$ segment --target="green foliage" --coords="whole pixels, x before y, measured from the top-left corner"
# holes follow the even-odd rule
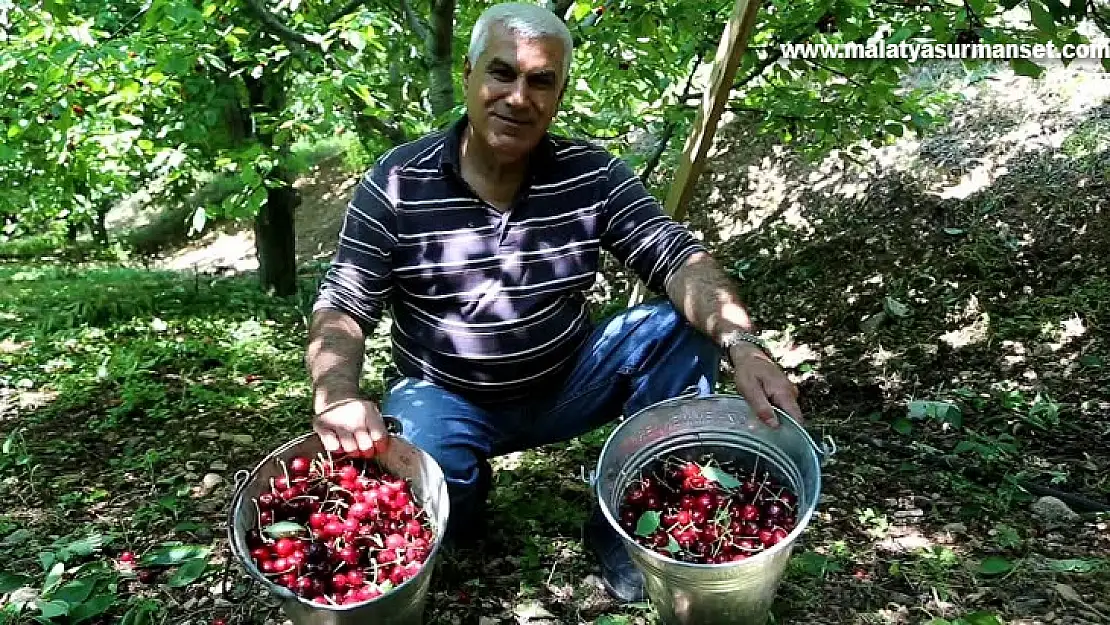
[[[298,43],[265,24],[246,2],[134,1],[110,4],[57,0],[45,3],[18,3],[3,14],[5,44],[0,50],[0,137],[0,184],[8,191],[0,198],[1,240],[36,234],[59,219],[73,228],[94,226],[113,202],[143,187],[166,199],[189,191],[208,175],[232,176],[240,182],[233,192],[200,207],[196,221],[253,215],[266,199],[266,188],[283,183],[278,167],[291,164],[290,145],[358,134],[359,167],[371,161],[396,140],[381,129],[411,138],[440,126],[461,108],[435,115],[430,112],[432,58],[413,22],[428,22],[426,15],[407,16],[391,6],[362,5],[337,18],[335,2],[265,3],[275,19],[305,37]],[[1081,43],[1078,26],[1090,19],[1087,3],[976,1],[962,4],[774,1],[762,10],[740,69],[732,109],[806,154],[815,155],[862,140],[877,144],[934,123],[942,100],[938,90],[904,85],[908,61],[831,59],[777,61],[781,42],[846,43],[882,38],[889,42]],[[657,135],[670,123],[684,136],[697,102],[677,102],[698,59],[711,60],[733,3],[675,0],[659,3],[578,0],[566,14],[577,44],[570,88],[556,130],[600,139],[638,165],[647,153],[630,150],[638,129]],[[489,1],[462,3],[454,17],[453,71],[456,95],[470,29]],[[1031,24],[1004,24],[998,16],[1018,3],[1031,10]],[[1039,74],[1032,62],[1014,62],[1016,72]],[[665,162],[672,162],[680,143],[674,140]]]

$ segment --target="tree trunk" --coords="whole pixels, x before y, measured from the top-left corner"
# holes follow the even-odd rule
[[[277,296],[290,296],[297,292],[296,269],[294,213],[299,201],[298,193],[292,186],[292,176],[282,166],[273,172],[272,177],[285,182],[282,186],[268,189],[266,202],[255,219],[256,248],[259,259],[260,280],[264,289],[271,289]]]
[[[94,237],[100,246],[107,247],[108,243],[108,237],[106,229],[106,217],[111,207],[111,203],[102,199],[96,210],[96,218],[93,227],[93,231]]]
[[[279,164],[270,172],[269,180],[280,184],[268,187],[266,200],[255,219],[256,251],[258,256],[260,281],[263,288],[272,291],[279,296],[289,296],[297,293],[295,245],[294,213],[299,201],[299,193],[292,187],[293,175],[285,166],[289,155],[288,145],[275,146],[272,131],[263,125],[255,122],[254,127],[258,129],[256,138],[265,147],[276,151]],[[251,110],[257,119],[276,118],[285,105],[285,97],[283,79],[284,72],[280,69],[265,72],[261,79],[255,80],[248,76],[244,77],[250,97]]]
[[[427,43],[427,52],[430,71],[429,96],[433,115],[439,117],[448,113],[455,107],[455,98],[453,68],[453,36],[455,0],[435,0],[432,13],[431,28]]]

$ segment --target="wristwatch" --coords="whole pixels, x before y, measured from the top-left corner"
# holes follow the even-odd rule
[[[773,355],[765,342],[756,336],[742,331],[732,331],[724,334],[720,342],[720,346],[724,353],[725,358],[730,364],[734,366],[731,355],[731,348],[740,343],[749,343],[758,347],[766,354],[773,359]]]

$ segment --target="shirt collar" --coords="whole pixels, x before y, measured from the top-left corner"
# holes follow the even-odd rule
[[[469,117],[465,113],[445,130],[444,143],[440,158],[440,165],[441,171],[461,175],[460,158],[461,141],[469,122]],[[547,131],[534,149],[528,171],[533,175],[554,161],[555,155],[555,146],[553,137]]]

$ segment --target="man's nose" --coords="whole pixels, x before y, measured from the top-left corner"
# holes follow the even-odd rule
[[[520,77],[514,82],[512,87],[507,96],[507,103],[515,107],[524,106],[527,101],[527,82],[524,77]]]

